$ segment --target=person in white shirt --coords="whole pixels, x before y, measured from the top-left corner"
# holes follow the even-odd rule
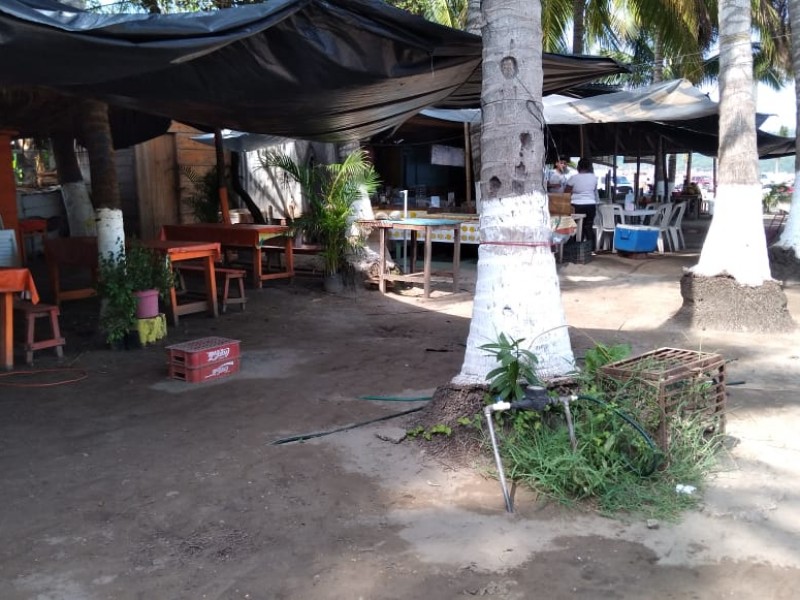
[[[568,163],[569,159],[566,157],[559,157],[554,164],[548,175],[547,182],[547,191],[555,193],[563,193],[569,176],[569,167]]]
[[[567,181],[564,191],[572,194],[571,203],[575,214],[585,214],[582,225],[582,239],[592,241],[592,248],[595,248],[593,223],[596,215],[597,193],[598,178],[593,172],[593,166],[591,160],[587,158],[581,158],[578,163],[578,173],[571,176]]]

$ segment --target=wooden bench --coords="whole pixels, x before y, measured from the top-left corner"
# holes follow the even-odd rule
[[[244,287],[244,280],[247,274],[246,270],[217,266],[215,266],[215,273],[219,284],[218,288],[221,298],[221,312],[225,313],[228,304],[240,304],[242,311],[245,311],[246,299]],[[183,272],[203,273],[206,271],[202,265],[185,262],[175,266],[178,275],[181,289],[187,290],[183,276]],[[230,297],[230,287],[231,281],[235,281],[238,289],[238,296]]]
[[[276,267],[279,271],[282,267],[281,255],[285,253],[285,247],[282,245],[266,243],[260,247],[264,257],[263,263],[265,271],[269,271],[273,256],[277,263]],[[310,244],[294,244],[292,249],[293,255],[317,255],[323,250],[323,246],[319,244]]]
[[[24,347],[27,365],[33,365],[33,351],[54,347],[59,359],[63,358],[63,348],[66,339],[60,335],[59,317],[60,311],[58,306],[42,303],[34,304],[27,300],[14,299],[13,311],[21,314],[25,321],[25,330]],[[35,340],[35,325],[38,318],[49,318],[51,337],[39,340]]]

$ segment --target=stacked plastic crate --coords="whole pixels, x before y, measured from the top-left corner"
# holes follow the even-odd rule
[[[232,375],[238,372],[240,367],[240,344],[239,340],[217,337],[206,337],[166,347],[168,372],[170,378],[176,379],[192,383],[211,381]]]

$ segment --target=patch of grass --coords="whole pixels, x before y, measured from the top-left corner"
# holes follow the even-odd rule
[[[706,436],[705,426],[696,415],[692,417],[676,415],[670,424],[671,438],[669,462],[650,476],[642,476],[632,466],[630,448],[621,434],[624,430],[618,418],[608,418],[611,407],[595,407],[583,400],[572,405],[578,448],[572,451],[566,426],[559,424],[520,434],[512,432],[506,434],[501,445],[510,477],[518,479],[538,492],[566,505],[588,503],[605,515],[635,514],[645,518],[676,519],[682,511],[697,505],[700,494],[685,495],[676,492],[676,484],[690,484],[701,490],[704,481],[714,464],[714,456],[719,444],[719,436]],[[645,449],[634,446],[633,454],[644,457]]]

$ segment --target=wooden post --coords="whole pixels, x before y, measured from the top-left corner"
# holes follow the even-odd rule
[[[11,150],[11,143],[14,133],[9,131],[0,131],[0,165],[6,165],[0,168],[0,215],[5,228],[13,229],[17,229],[18,223],[18,211],[16,197],[16,190],[15,175],[12,166],[13,158]]]
[[[470,138],[469,123],[465,121],[464,126],[465,160],[466,197],[465,199],[466,205],[470,205],[472,198],[472,173],[471,164],[472,160]]]
[[[0,215],[3,228],[15,230],[18,249],[18,256],[23,256],[22,238],[19,226],[18,210],[16,196],[16,187],[15,176],[12,165],[13,159],[11,148],[11,142],[16,132],[0,130]]]
[[[225,166],[223,142],[221,129],[217,128],[214,131],[214,135],[216,155],[216,162],[218,182],[218,189],[223,223],[227,224],[231,224],[227,186],[225,175]]]

